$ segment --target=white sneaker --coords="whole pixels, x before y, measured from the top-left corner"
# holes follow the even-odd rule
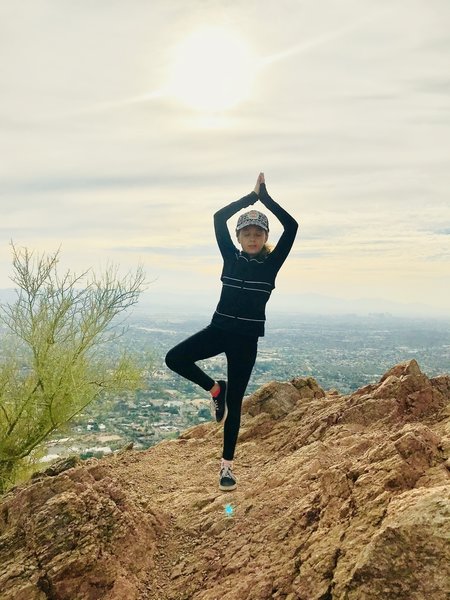
[[[234,490],[237,486],[236,478],[235,477],[230,466],[225,465],[221,467],[220,473],[219,488],[222,491],[230,491]]]

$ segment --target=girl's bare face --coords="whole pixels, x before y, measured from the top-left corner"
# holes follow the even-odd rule
[[[256,255],[261,251],[268,238],[268,235],[266,231],[260,227],[254,225],[250,225],[239,230],[237,237],[238,241],[242,245],[242,250],[250,255]]]

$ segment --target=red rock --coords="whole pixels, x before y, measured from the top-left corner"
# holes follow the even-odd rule
[[[188,429],[178,440],[163,442],[145,452],[132,451],[81,464],[54,476],[42,476],[8,493],[0,504],[0,600],[39,600],[46,597],[62,600],[218,600],[327,600],[410,600],[417,598],[444,600],[450,596],[450,376],[427,378],[414,360],[391,368],[380,380],[344,397],[333,390],[326,394],[311,377],[297,378],[288,383],[270,382],[246,400],[235,461],[238,489],[225,495],[218,490],[218,465],[222,444],[222,429],[212,422]],[[227,504],[233,507],[232,517],[225,511]]]

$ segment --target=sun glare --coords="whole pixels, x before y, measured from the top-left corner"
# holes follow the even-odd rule
[[[208,27],[194,32],[177,46],[169,84],[170,94],[185,105],[193,109],[212,113],[232,108],[248,97],[253,80],[255,60],[249,47],[246,42],[231,31],[220,27]]]

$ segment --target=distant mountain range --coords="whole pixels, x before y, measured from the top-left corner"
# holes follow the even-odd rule
[[[267,309],[268,313],[289,312],[293,314],[355,314],[364,315],[376,313],[386,313],[394,316],[411,317],[448,318],[450,313],[422,303],[403,303],[381,298],[370,298],[364,297],[346,298],[309,293],[286,297],[275,292],[272,297]],[[214,311],[219,297],[218,293],[201,295],[190,292],[171,294],[150,287],[142,296],[141,300],[134,310],[138,313],[179,313],[195,315],[209,315]],[[0,289],[0,303],[13,302],[17,296],[13,288]]]
[[[267,313],[317,314],[340,315],[352,313],[360,315],[366,315],[374,313],[387,313],[393,316],[406,317],[415,317],[444,318],[449,317],[449,313],[421,303],[403,303],[381,298],[369,298],[365,297],[353,298],[342,298],[326,295],[309,293],[285,296],[274,291],[267,308]],[[168,295],[150,288],[143,296],[136,310],[152,311],[157,313],[164,312],[176,312],[180,311],[184,313],[208,315],[214,311],[219,297],[218,293],[210,296],[200,296],[190,293]]]

